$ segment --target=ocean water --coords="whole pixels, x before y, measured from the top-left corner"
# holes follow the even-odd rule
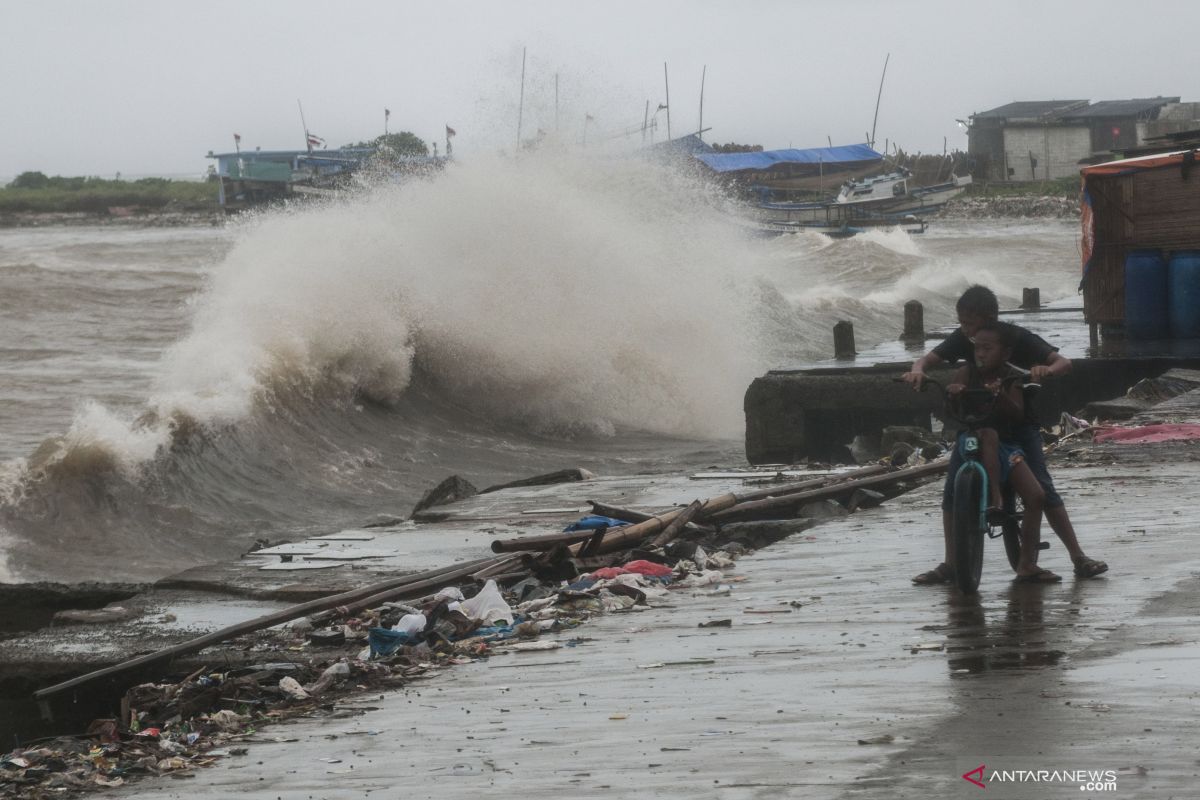
[[[0,229],[0,581],[152,579],[188,565],[237,556],[257,538],[291,538],[407,511],[425,490],[453,472],[481,485],[577,464],[602,473],[688,469],[742,461],[742,395],[760,373],[828,357],[834,321],[852,319],[860,345],[896,337],[906,299],[925,302],[927,327],[951,323],[955,298],[970,282],[986,283],[1011,305],[1025,286],[1040,286],[1044,301],[1071,295],[1078,280],[1077,226],[1063,221],[935,221],[923,236],[880,230],[842,241],[806,233],[766,239],[749,236],[718,193],[684,175],[642,161],[551,156],[521,161],[467,160],[434,179],[366,189],[350,199],[244,216],[221,226],[185,228],[59,227]]]

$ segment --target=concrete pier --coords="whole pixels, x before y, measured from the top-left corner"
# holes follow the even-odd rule
[[[851,364],[843,360],[818,363],[805,368],[772,371],[754,380],[744,396],[747,460],[753,464],[794,463],[805,459],[851,462],[850,445],[857,436],[876,441],[884,427],[898,425],[932,428],[931,415],[939,415],[943,400],[936,390],[919,393],[894,380],[910,369],[912,362],[953,328],[930,334],[924,342],[887,342],[860,354]],[[1122,397],[1137,381],[1158,376],[1173,368],[1200,369],[1200,342],[1130,342],[1106,339],[1103,349],[1091,346],[1080,308],[1060,305],[1001,314],[1004,320],[1028,328],[1059,348],[1074,364],[1070,374],[1045,381],[1035,403],[1043,425],[1054,425],[1064,411],[1075,415],[1091,402]],[[944,380],[951,375],[949,368],[931,373],[932,377]]]

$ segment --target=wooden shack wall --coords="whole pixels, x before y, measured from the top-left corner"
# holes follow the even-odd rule
[[[1101,175],[1088,177],[1088,190],[1092,198],[1095,223],[1094,262],[1083,287],[1085,320],[1090,323],[1111,324],[1124,322],[1124,263],[1127,252],[1137,249],[1161,249],[1167,251],[1186,249],[1200,249],[1200,168],[1196,168],[1185,178],[1178,164],[1121,175]]]

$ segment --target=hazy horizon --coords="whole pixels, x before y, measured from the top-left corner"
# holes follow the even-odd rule
[[[714,2],[525,2],[411,6],[352,0],[333,11],[310,0],[249,3],[218,0],[200,5],[140,0],[109,0],[103,3],[9,1],[0,6],[0,25],[10,34],[0,57],[6,79],[0,87],[0,181],[27,170],[66,175],[200,177],[211,162],[204,154],[232,150],[235,131],[243,149],[295,149],[304,145],[297,100],[302,100],[309,130],[333,147],[380,135],[388,107],[391,131],[408,130],[444,149],[444,126],[455,128],[454,150],[461,156],[514,148],[523,48],[527,51],[523,136],[556,129],[566,142],[579,142],[588,115],[588,141],[638,146],[645,108],[665,103],[663,63],[669,63],[671,128],[675,136],[698,129],[701,73],[706,66],[703,121],[708,141],[760,144],[769,149],[863,142],[870,130],[884,58],[891,53],[878,118],[877,147],[893,142],[910,152],[965,148],[967,137],[955,120],[1016,100],[1075,98],[1097,100],[1165,95],[1200,100],[1189,83],[1192,24],[1200,12],[1179,1],[1139,5],[1139,20],[1170,19],[1154,31],[1153,46],[1097,47],[1115,41],[1129,6],[1108,2],[1012,2],[984,10],[944,0],[864,0],[842,7],[810,2],[759,2],[742,11]],[[666,138],[666,112],[660,112],[657,138]]]

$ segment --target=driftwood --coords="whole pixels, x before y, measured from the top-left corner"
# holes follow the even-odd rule
[[[638,511],[609,505],[593,500],[589,500],[588,502],[592,507],[594,514],[631,523],[639,523],[651,519],[653,515]]]
[[[835,476],[826,476],[790,484],[781,484],[766,488],[728,495],[739,503],[790,495],[835,483],[839,484],[852,480],[891,471],[892,467],[875,464]],[[493,541],[491,545],[493,552],[544,551],[560,545],[577,545],[592,538],[591,532],[572,532]],[[662,533],[662,529],[636,528],[653,520],[660,520],[663,528],[675,521],[678,509],[657,516],[589,500],[595,514],[634,523],[633,528],[644,532],[636,535],[642,538]],[[631,541],[627,533],[631,528],[609,529],[604,541],[585,550],[581,547],[572,549],[578,555],[589,555],[614,551],[621,548],[608,548],[608,542],[616,535],[622,543]],[[700,532],[709,532],[695,523],[705,521],[706,516],[715,512],[711,505],[692,513],[684,523],[685,529]],[[678,535],[677,531],[672,533],[672,538]]]
[[[592,479],[596,476],[588,470],[577,467],[534,476],[527,478],[487,487],[478,493],[484,494],[509,488],[549,485],[570,482],[575,482]]]
[[[492,551],[496,553],[510,553],[524,551],[543,551],[550,550],[561,544],[573,544],[591,539],[596,533],[595,529],[575,532],[551,534],[504,540],[494,540],[491,544]]]
[[[712,515],[713,522],[725,522],[752,519],[777,519],[791,517],[798,507],[810,502],[834,498],[861,488],[868,489],[896,484],[900,482],[928,477],[945,471],[948,467],[948,459],[941,459],[927,464],[855,480],[839,482],[823,487],[741,503]]]
[[[385,590],[401,595],[446,585],[467,577],[485,567],[508,559],[492,557],[444,568],[413,574],[300,604],[206,634],[178,644],[73,678],[35,692],[33,698],[39,700],[98,679],[115,675],[197,651],[229,639],[291,621],[314,613],[348,606],[377,597]]]
[[[702,501],[696,499],[687,507],[657,536],[651,544],[652,547],[660,547],[664,546],[677,537],[688,523],[701,509],[703,505]]]
[[[615,552],[631,547],[646,538],[659,533],[686,509],[676,509],[641,522],[618,529],[609,531],[603,542],[589,553],[601,554]],[[706,517],[733,506],[737,501],[736,495],[729,493],[705,500],[696,517]],[[573,554],[578,555],[582,545],[577,544],[569,547]]]
[[[775,497],[780,497],[820,487],[832,483],[838,483],[858,479],[891,471],[892,467],[881,464],[874,464],[837,475],[828,475],[795,483],[778,485],[744,493],[737,493],[739,502],[746,502]]]

